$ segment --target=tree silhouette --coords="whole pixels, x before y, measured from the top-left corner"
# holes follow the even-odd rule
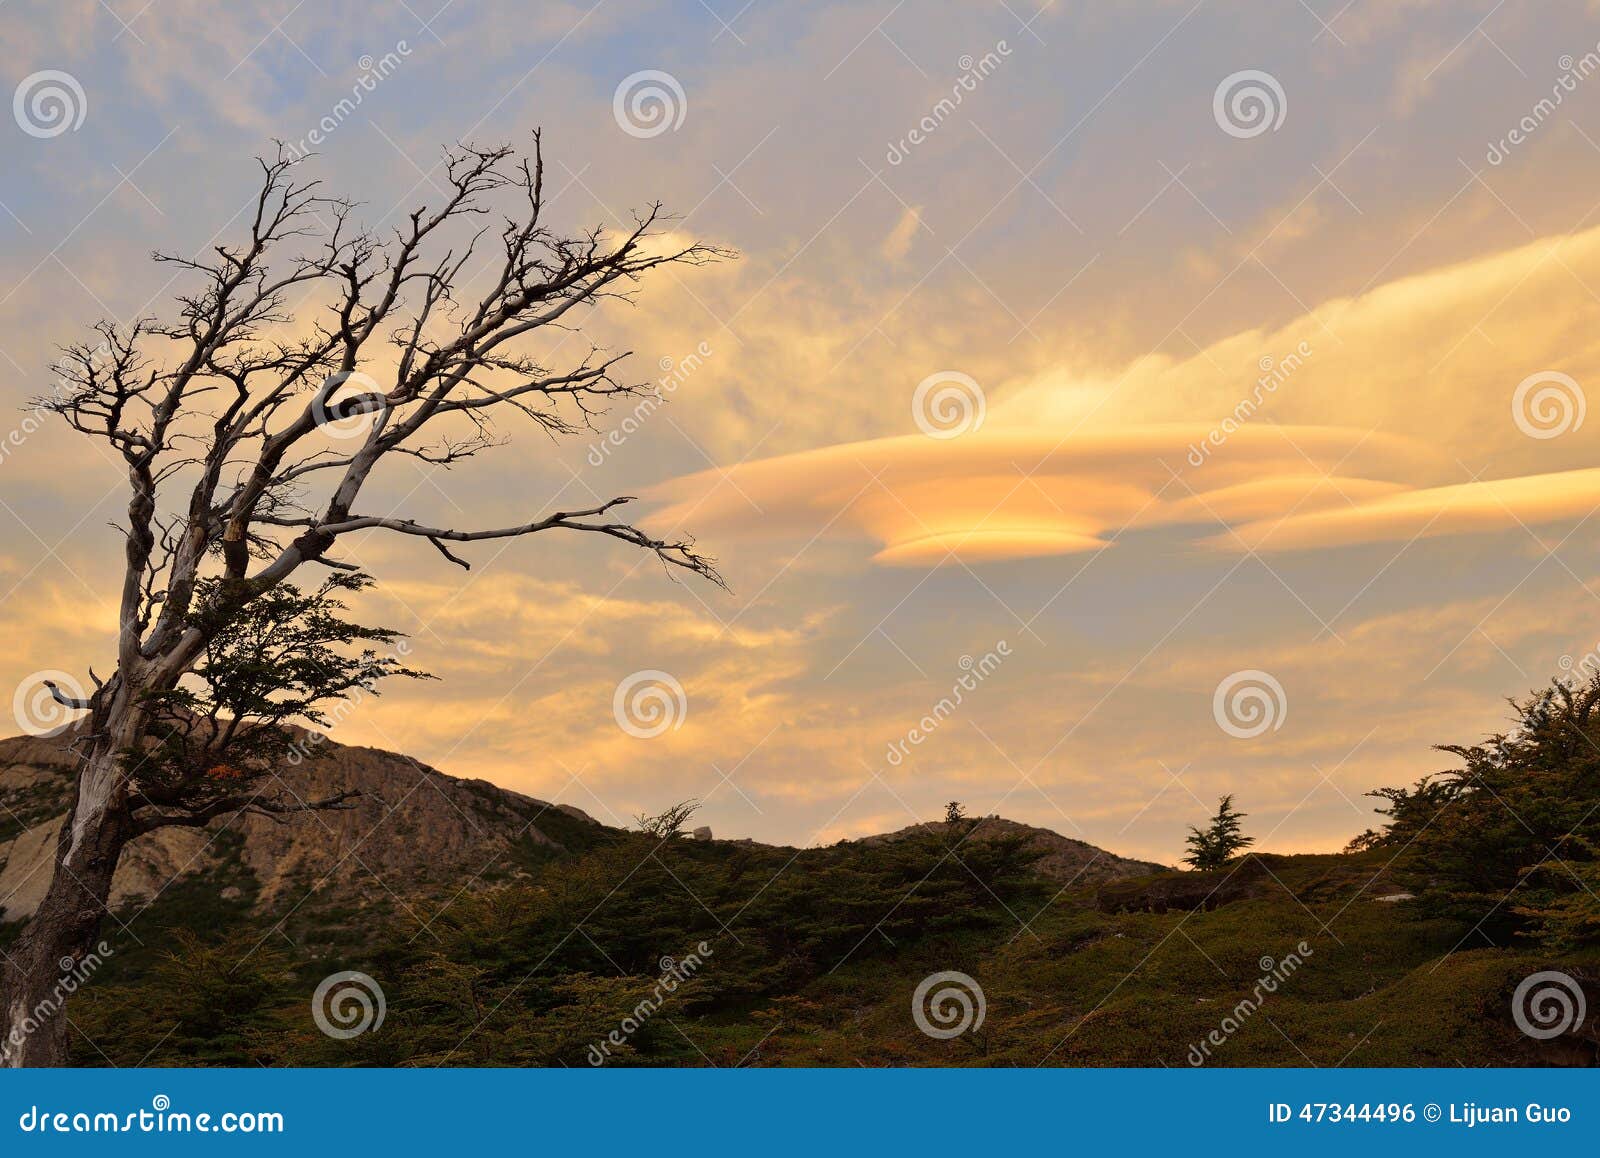
[[[452,465],[498,443],[494,419],[515,412],[552,437],[580,432],[607,401],[643,388],[616,376],[623,354],[603,355],[598,347],[563,356],[588,309],[631,297],[641,277],[658,266],[703,264],[730,255],[708,244],[671,241],[654,204],[625,231],[564,234],[548,226],[539,133],[530,154],[462,146],[447,151],[441,202],[417,209],[390,235],[359,228],[353,202],[324,195],[287,151],[261,161],[262,181],[243,238],[192,257],[155,256],[190,281],[169,318],[98,324],[95,339],[66,349],[62,387],[39,404],[120,457],[128,490],[115,664],[87,695],[51,685],[58,702],[88,712],[77,728],[75,786],[46,895],[6,962],[0,1049],[10,1065],[62,1063],[66,1054],[66,1018],[33,1018],[64,969],[94,945],[121,852],[131,838],[167,824],[200,825],[234,810],[279,814],[341,806],[344,800],[299,801],[269,773],[288,720],[316,721],[317,704],[407,670],[378,656],[394,634],[347,623],[335,604],[356,568],[336,555],[344,536],[378,530],[425,540],[451,562],[467,568],[455,545],[559,531],[606,536],[653,553],[664,565],[722,583],[713,563],[687,539],[657,539],[618,516],[629,496],[598,500],[583,510],[529,511],[525,522],[497,528],[432,526],[362,505],[377,467],[406,455],[427,464]],[[339,580],[304,592],[288,582],[305,568],[328,568]],[[466,274],[481,248],[489,251],[486,274]]]
[[[690,799],[672,805],[658,815],[652,815],[641,813],[636,816],[640,831],[656,836],[664,841],[679,836],[689,820],[698,810],[701,802],[696,799]]]
[[[1191,826],[1186,843],[1190,850],[1182,859],[1196,870],[1209,870],[1223,867],[1237,853],[1255,843],[1254,838],[1243,835],[1241,821],[1247,815],[1232,809],[1232,794],[1220,797],[1218,811],[1204,830]]]

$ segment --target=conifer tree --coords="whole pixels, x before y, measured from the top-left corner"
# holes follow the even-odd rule
[[[1197,870],[1210,870],[1223,867],[1233,856],[1254,843],[1254,838],[1243,834],[1241,821],[1247,815],[1233,809],[1231,793],[1220,798],[1218,811],[1203,831],[1192,826],[1186,842],[1190,849],[1183,860]]]

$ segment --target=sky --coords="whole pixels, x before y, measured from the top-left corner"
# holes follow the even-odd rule
[[[184,286],[149,251],[195,253],[231,235],[274,139],[316,151],[307,165],[378,230],[439,197],[443,148],[454,141],[526,146],[541,127],[556,223],[618,229],[660,199],[676,233],[737,250],[738,260],[659,274],[582,324],[667,400],[639,414],[616,406],[584,436],[560,441],[507,421],[507,445],[448,471],[407,460],[375,480],[372,501],[402,517],[487,528],[622,494],[640,496],[647,529],[690,532],[718,560],[732,590],[673,575],[624,544],[547,535],[467,546],[468,573],[416,540],[373,532],[345,541],[343,554],[381,579],[362,616],[411,633],[411,661],[441,677],[356,704],[331,733],[624,822],[692,796],[715,834],[810,846],[938,818],[950,799],[1150,860],[1176,861],[1187,829],[1231,792],[1263,849],[1332,850],[1376,821],[1364,793],[1449,766],[1432,744],[1473,742],[1508,724],[1507,699],[1600,662],[1600,470],[1585,391],[1600,381],[1600,13],[1593,4],[1308,0],[1298,4],[768,3],[245,2],[9,0],[0,11],[0,94],[13,93],[0,184],[0,591],[0,688],[14,688],[19,732],[41,673],[107,666],[116,614],[122,478],[100,449],[27,411],[49,389],[55,352],[100,319],[158,314]]]

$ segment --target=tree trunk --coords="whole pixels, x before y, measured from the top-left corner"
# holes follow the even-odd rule
[[[119,729],[92,739],[77,779],[76,798],[60,832],[53,875],[44,899],[28,923],[6,965],[0,1000],[4,1018],[0,1057],[6,1067],[65,1065],[70,1037],[64,1004],[68,993],[77,986],[79,966],[94,952],[120,854],[131,836],[132,824],[124,802],[126,795],[120,748],[111,738]]]

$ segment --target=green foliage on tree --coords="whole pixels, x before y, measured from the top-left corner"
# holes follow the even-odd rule
[[[635,1026],[605,1060],[632,1065],[707,1064],[695,1043],[712,1049],[702,1018],[750,1018],[830,979],[844,965],[901,970],[906,953],[955,961],[966,937],[1008,938],[1016,933],[1018,916],[1038,913],[1060,889],[1031,871],[1041,852],[1020,835],[991,835],[979,827],[957,846],[932,826],[895,839],[801,850],[664,839],[655,832],[607,831],[587,849],[529,866],[525,874],[488,890],[462,893],[447,904],[412,905],[432,918],[424,933],[405,909],[361,915],[364,942],[347,953],[325,954],[289,973],[256,932],[243,945],[189,937],[152,965],[129,956],[118,964],[137,972],[137,985],[108,975],[86,999],[85,1028],[112,1056],[80,1058],[88,1064],[134,1064],[180,1021],[183,1046],[198,1058],[281,1065],[592,1065],[590,1048],[631,1018]],[[379,980],[388,1005],[383,1025],[348,1041],[329,1038],[312,1024],[307,1000],[321,978],[349,968]],[[666,956],[675,959],[681,978],[656,1006]],[[750,1047],[745,1045],[712,1061],[737,1065]],[[203,1000],[193,1013],[185,1003],[191,990]],[[694,969],[682,968],[690,953],[702,957]],[[162,1046],[155,1063],[177,1057]]]
[[[91,1065],[183,1064],[248,1068],[269,1063],[270,1045],[278,1031],[277,1013],[283,994],[294,986],[294,977],[280,948],[256,930],[240,929],[226,936],[207,938],[189,929],[161,930],[165,948],[155,951],[152,960],[130,964],[116,957],[81,989],[70,1014],[85,1040],[96,1044],[76,1050],[76,1060]]]
[[[1186,843],[1190,850],[1182,859],[1196,870],[1210,870],[1223,867],[1238,853],[1255,843],[1254,838],[1242,834],[1242,820],[1246,815],[1235,810],[1232,805],[1232,794],[1221,796],[1218,811],[1204,830],[1191,826]]]
[[[340,572],[309,593],[287,582],[245,604],[215,611],[217,579],[199,583],[199,602],[216,621],[202,625],[209,639],[189,681],[144,699],[150,715],[148,747],[127,757],[140,768],[132,805],[150,812],[139,821],[147,829],[169,824],[198,825],[231,811],[288,812],[340,803],[286,800],[273,772],[308,755],[314,744],[301,729],[329,726],[330,717],[378,695],[380,682],[391,677],[432,678],[403,664],[404,635],[390,629],[360,625],[347,618],[345,597],[368,589],[373,581],[366,574]]]
[[[1456,780],[1429,775],[1418,779],[1412,787],[1386,787],[1369,791],[1365,795],[1387,802],[1384,806],[1375,807],[1375,813],[1390,818],[1381,829],[1369,829],[1348,842],[1344,851],[1348,853],[1358,853],[1376,849],[1403,849],[1408,847],[1415,835],[1425,828],[1444,806],[1456,798],[1460,790]]]
[[[1516,716],[1512,728],[1474,746],[1441,745],[1439,749],[1458,757],[1462,765],[1418,782],[1414,789],[1382,789],[1374,794],[1388,801],[1388,824],[1370,840],[1375,847],[1389,847],[1419,896],[1413,907],[1421,914],[1460,920],[1475,941],[1504,945],[1529,937],[1554,948],[1600,944],[1600,720],[1600,678],[1577,687],[1556,684],[1523,701],[1511,701]]]

